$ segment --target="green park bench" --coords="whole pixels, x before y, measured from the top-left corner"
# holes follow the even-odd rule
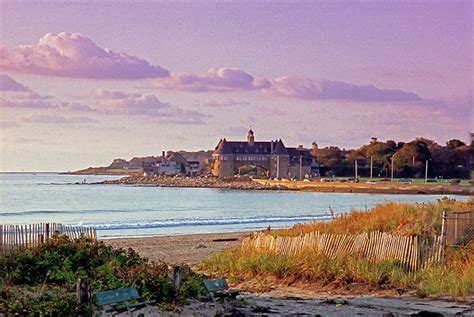
[[[239,295],[240,295],[240,291],[236,290],[229,290],[229,287],[225,279],[217,279],[213,280],[205,279],[204,281],[204,285],[206,289],[209,293],[211,297],[211,298],[215,303],[216,299],[235,298]]]
[[[106,306],[108,305],[112,306],[105,311],[108,312],[124,310],[128,310],[132,308],[137,308],[146,306],[148,304],[152,304],[156,302],[154,300],[148,301],[140,301],[140,297],[136,288],[130,286],[129,288],[113,290],[99,292],[94,295],[95,300],[95,304],[102,309]]]

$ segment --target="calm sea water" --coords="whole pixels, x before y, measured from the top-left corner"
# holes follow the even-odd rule
[[[29,174],[25,173],[0,173],[0,224],[26,224],[42,222],[59,222],[72,225],[95,226],[98,231],[98,236],[103,238],[221,232],[245,231],[265,228],[269,226],[282,227],[301,222],[329,219],[329,206],[337,213],[347,212],[354,208],[363,209],[388,201],[421,202],[435,201],[443,196],[436,195],[391,195],[369,194],[319,193],[264,191],[248,191],[199,188],[166,188],[137,186],[77,184],[84,180],[88,183],[117,178],[112,176],[83,176],[46,173]],[[456,199],[467,200],[462,196],[449,196]]]

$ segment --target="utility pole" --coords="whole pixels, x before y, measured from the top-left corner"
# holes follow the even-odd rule
[[[371,156],[370,159],[370,179],[374,178],[373,177],[373,156]]]
[[[302,174],[302,155],[300,154],[299,169],[299,177],[301,181],[303,179]]]
[[[280,178],[280,157],[281,156],[277,155],[277,168],[276,166],[277,174],[277,178]]]
[[[391,182],[393,182],[394,174],[394,156],[392,156],[391,159]]]
[[[425,183],[427,183],[428,177],[428,160],[426,160],[425,165]]]
[[[355,161],[355,182],[357,180],[358,176],[358,171],[357,158]]]

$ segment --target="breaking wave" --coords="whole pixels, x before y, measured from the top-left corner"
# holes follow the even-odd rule
[[[98,230],[118,230],[135,229],[154,228],[173,227],[196,226],[208,226],[231,225],[247,224],[266,223],[291,222],[295,223],[300,222],[306,222],[316,220],[326,220],[331,218],[327,215],[300,215],[298,216],[277,216],[257,217],[235,218],[219,218],[197,219],[190,218],[180,219],[172,219],[156,221],[146,222],[125,223],[121,222],[108,223],[92,224],[82,223],[81,225],[94,227]]]

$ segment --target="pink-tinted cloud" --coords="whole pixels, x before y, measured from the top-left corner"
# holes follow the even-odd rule
[[[0,121],[0,128],[3,129],[18,128],[22,126],[15,121]]]
[[[251,106],[250,102],[243,100],[238,100],[234,99],[230,98],[232,99],[218,100],[208,101],[201,104],[197,106],[203,106],[213,108],[228,108],[232,107],[232,108],[236,107]]]
[[[165,118],[171,122],[176,123],[191,124],[203,123],[203,120],[209,116],[203,113],[195,111],[185,110],[168,103],[160,101],[155,95],[142,94],[138,93],[128,93],[121,91],[111,91],[99,89],[92,98],[91,103],[94,110],[100,112],[111,114],[140,115],[140,116],[157,117]]]
[[[336,100],[361,101],[370,102],[387,102],[391,101],[398,102],[408,102],[422,100],[419,96],[412,92],[407,92],[399,90],[389,89],[382,89],[372,86],[360,86],[339,81],[319,80],[304,77],[294,76],[283,76],[272,81],[271,88],[266,90],[266,92],[276,96],[301,99],[314,100],[327,100],[331,99]]]
[[[83,123],[95,123],[99,121],[88,117],[67,117],[60,115],[33,114],[29,114],[21,119],[25,122],[34,123],[58,124]]]
[[[0,47],[0,69],[36,74],[81,78],[104,79],[134,79],[164,77],[169,76],[169,71],[159,66],[153,66],[147,61],[121,52],[117,52],[99,47],[91,40],[78,33],[63,33],[58,34],[48,33],[41,38],[36,45],[25,45],[12,48]]]
[[[55,108],[58,106],[51,102],[52,96],[42,96],[32,90],[28,87],[16,81],[8,75],[0,75],[0,107],[9,108]]]
[[[211,68],[207,73],[202,75],[190,74],[173,74],[169,77],[157,79],[155,83],[158,88],[163,89],[196,92],[204,92],[211,91],[216,92],[239,91],[250,91],[254,90],[264,92],[268,95],[297,99],[318,100],[344,100],[353,101],[376,102],[397,101],[404,102],[422,100],[419,96],[412,92],[406,92],[401,90],[391,89],[383,89],[372,86],[363,86],[347,83],[340,81],[320,80],[297,76],[283,76],[271,81],[263,77],[255,77],[249,73],[236,68],[224,68]]]
[[[4,74],[0,74],[0,91],[30,91],[30,89],[26,86],[19,83],[9,76],[10,75]]]
[[[81,103],[75,102],[70,102],[66,101],[64,102],[59,102],[58,107],[64,110],[65,110],[77,112],[85,112],[92,111],[92,108],[87,105]]]
[[[199,92],[212,91],[222,92],[225,91],[252,90],[258,90],[270,87],[270,82],[265,78],[259,77],[255,77],[248,73],[237,68],[229,68],[224,67],[220,68],[210,68],[207,73],[201,75],[191,74],[173,74],[169,77],[156,80],[156,85],[158,88],[175,90]]]
[[[53,103],[50,96],[42,96],[32,91],[28,91],[26,92],[2,93],[0,97],[0,108],[33,108],[37,109],[52,108],[57,108],[57,104]]]

